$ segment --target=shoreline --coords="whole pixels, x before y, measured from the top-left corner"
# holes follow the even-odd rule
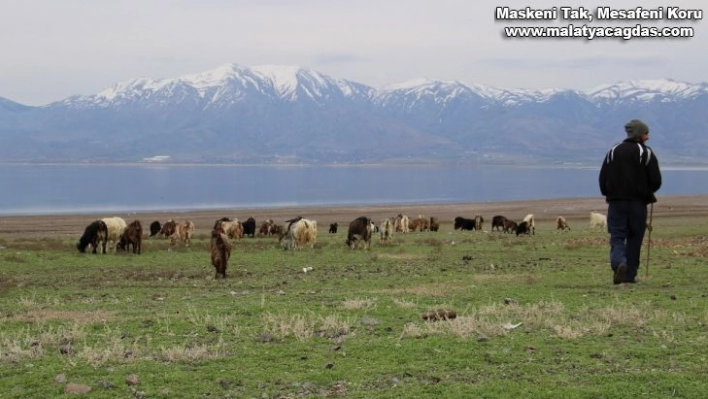
[[[268,210],[278,212],[282,210],[304,210],[356,208],[365,209],[388,208],[394,207],[399,208],[459,207],[468,205],[483,206],[490,204],[502,205],[507,204],[524,203],[544,201],[589,201],[597,198],[591,197],[567,197],[565,198],[548,198],[519,200],[455,201],[442,201],[430,200],[414,201],[366,202],[356,203],[352,202],[328,204],[308,203],[301,204],[273,203],[269,205],[246,205],[242,206],[232,205],[208,205],[189,207],[152,207],[129,209],[100,209],[78,210],[69,209],[54,212],[41,208],[34,211],[30,210],[5,213],[0,213],[0,218],[27,217],[48,217],[105,215],[109,214],[130,215],[158,214],[173,213],[177,214],[211,212],[254,212],[258,213]]]
[[[168,209],[143,212],[121,212],[41,215],[16,215],[0,216],[0,239],[49,236],[79,236],[90,222],[104,217],[119,216],[129,222],[136,219],[140,220],[145,230],[154,219],[163,222],[171,217],[177,221],[188,219],[195,223],[197,234],[206,234],[213,225],[214,221],[222,217],[237,218],[242,221],[252,216],[258,224],[265,219],[271,219],[280,224],[294,216],[302,216],[317,221],[321,233],[326,233],[330,223],[337,222],[344,232],[349,222],[359,216],[367,216],[377,223],[386,218],[391,218],[400,213],[413,217],[420,215],[438,217],[443,226],[450,227],[455,216],[472,217],[478,213],[489,223],[494,215],[503,215],[513,220],[519,220],[529,213],[534,213],[537,223],[553,229],[556,217],[564,216],[571,225],[586,226],[590,211],[605,213],[607,205],[602,197],[585,197],[487,202],[429,203],[425,204],[343,205],[287,206],[274,208],[241,209],[235,208],[173,211]],[[675,196],[659,196],[654,208],[654,218],[708,216],[708,195],[679,195]]]
[[[596,162],[551,161],[521,162],[502,161],[494,162],[488,162],[440,161],[432,160],[428,162],[423,161],[406,163],[398,162],[377,162],[355,163],[333,162],[311,163],[290,163],[286,162],[280,163],[238,163],[188,162],[184,161],[178,162],[118,161],[107,161],[103,162],[93,161],[82,162],[78,161],[63,162],[55,161],[44,161],[40,162],[24,161],[13,162],[9,161],[0,162],[0,166],[91,166],[132,167],[233,167],[237,168],[246,167],[273,167],[277,168],[290,167],[340,167],[344,168],[353,167],[373,168],[384,167],[434,167],[438,166],[451,167],[457,166],[464,167],[491,167],[550,168],[600,169]],[[661,166],[662,170],[703,170],[708,171],[708,162],[677,162],[671,163],[663,162]]]

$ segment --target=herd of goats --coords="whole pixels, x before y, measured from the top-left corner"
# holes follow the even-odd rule
[[[136,254],[141,254],[143,227],[138,219],[128,224],[121,217],[111,217],[97,220],[88,225],[76,246],[80,253],[84,253],[91,247],[94,254],[99,251],[105,254],[109,242],[116,244],[112,248],[116,251],[131,251]],[[377,225],[369,218],[364,216],[354,219],[349,225],[346,243],[352,249],[362,247],[369,250],[372,237],[377,233],[382,241],[386,241],[395,233],[406,233],[414,231],[438,231],[440,224],[437,217],[426,217],[409,218],[405,215],[400,214],[392,219],[386,218]],[[231,240],[238,240],[245,236],[256,237],[256,222],[252,217],[242,222],[236,219],[222,218],[216,221],[210,234],[211,261],[216,270],[216,278],[225,278],[227,264],[231,254]],[[317,237],[317,222],[299,216],[285,222],[287,226],[278,225],[271,219],[262,222],[258,231],[261,236],[277,236],[282,249],[297,249],[307,246],[313,247]],[[188,247],[195,230],[194,222],[187,220],[177,223],[171,218],[163,224],[156,220],[150,224],[150,237],[161,236],[170,239],[170,246],[179,241]],[[535,222],[533,214],[527,214],[519,224],[501,215],[493,216],[490,229],[505,233],[522,234],[535,234]],[[454,230],[483,230],[484,219],[480,214],[471,219],[460,217],[454,219]],[[590,226],[602,229],[606,228],[606,216],[592,211],[590,215]],[[557,216],[556,223],[558,230],[571,230],[564,216]],[[333,222],[329,227],[329,233],[337,234],[338,224]]]

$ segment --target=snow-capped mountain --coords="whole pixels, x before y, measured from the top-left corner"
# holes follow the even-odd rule
[[[332,78],[309,69],[296,66],[274,66],[270,65],[246,68],[231,63],[205,72],[168,79],[151,79],[143,78],[121,82],[94,95],[84,96],[75,96],[60,102],[64,105],[74,107],[107,107],[119,105],[163,105],[178,104],[187,101],[203,109],[215,106],[220,107],[257,97],[267,98],[271,100],[323,102],[349,98],[368,98],[372,89],[364,85],[340,79]]]
[[[708,92],[708,83],[694,84],[667,79],[659,80],[642,80],[616,83],[600,86],[584,92],[587,96],[597,102],[606,101],[625,102],[632,101],[647,102],[651,101],[674,102],[688,100],[704,95]]]
[[[708,114],[708,83],[691,84],[667,79],[613,83],[585,91],[557,89],[505,89],[479,84],[419,79],[379,88],[333,77],[299,66],[263,66],[247,67],[229,64],[208,71],[172,78],[155,79],[143,78],[121,82],[92,95],[70,97],[41,107],[29,107],[0,98],[0,160],[51,161],[134,161],[166,153],[172,161],[213,162],[361,162],[384,161],[407,162],[430,160],[458,162],[476,161],[596,161],[612,143],[623,137],[622,125],[631,118],[645,119],[652,129],[652,144],[658,152],[683,160],[693,158],[702,160],[701,148],[708,148]]]

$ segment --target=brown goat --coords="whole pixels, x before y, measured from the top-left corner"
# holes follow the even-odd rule
[[[440,226],[438,217],[436,217],[432,216],[431,218],[430,216],[430,221],[429,225],[430,231],[436,232],[439,230],[439,226]]]
[[[282,225],[276,224],[274,223],[271,227],[271,232],[273,236],[278,236],[278,237],[284,234],[284,226]]]
[[[232,239],[241,240],[244,236],[244,229],[242,223],[236,219],[231,220],[228,218],[224,217],[217,220],[214,225],[214,229],[220,228],[226,234],[228,238]]]
[[[484,219],[481,215],[475,215],[474,223],[476,231],[482,231],[483,227]]]
[[[275,224],[273,220],[271,219],[267,219],[262,222],[259,229],[259,234],[265,236],[270,236],[274,235],[273,231],[273,227]]]
[[[226,272],[228,261],[230,257],[232,248],[229,239],[223,232],[221,228],[217,228],[211,231],[211,262],[215,269],[215,279],[219,278],[219,276],[226,279]]]
[[[505,218],[503,221],[503,232],[506,233],[515,233],[518,227],[517,223],[511,220]]]
[[[116,251],[120,250],[123,251],[128,251],[132,244],[132,252],[139,254],[141,253],[141,248],[143,231],[141,223],[139,220],[135,220],[127,225],[126,229],[123,232],[116,246]]]
[[[419,215],[419,231],[421,231],[421,232],[430,230],[429,220],[421,215]]]
[[[157,234],[161,234],[166,238],[168,238],[172,236],[176,231],[177,224],[176,223],[173,219],[168,219],[161,227],[161,231]]]
[[[420,220],[416,218],[410,218],[409,221],[408,225],[409,231],[414,232],[418,229],[420,224]]]
[[[187,220],[183,221],[176,225],[176,230],[170,237],[171,242],[170,245],[174,245],[177,240],[182,241],[187,248],[190,245],[192,236],[194,235],[195,227],[194,222]]]

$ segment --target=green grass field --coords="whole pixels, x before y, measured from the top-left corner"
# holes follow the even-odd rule
[[[90,398],[701,398],[708,392],[708,285],[708,218],[654,220],[649,276],[643,266],[638,285],[612,285],[606,234],[579,229],[565,233],[555,232],[555,226],[539,224],[535,236],[453,231],[450,225],[443,225],[440,232],[399,234],[386,244],[374,239],[371,252],[345,248],[344,233],[329,235],[322,227],[315,248],[294,252],[282,252],[274,238],[246,238],[235,243],[225,280],[214,280],[206,235],[198,236],[191,247],[170,249],[166,240],[145,239],[142,254],[79,254],[74,247],[76,239],[7,239],[0,241],[0,398],[62,398],[71,383],[91,387]],[[455,311],[456,319],[427,321],[421,315],[439,310]]]

